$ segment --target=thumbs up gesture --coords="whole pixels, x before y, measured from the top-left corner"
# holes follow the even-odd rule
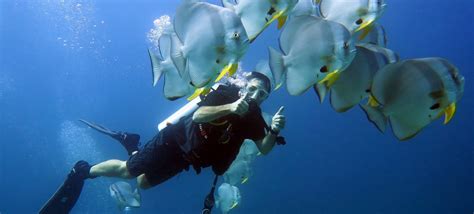
[[[272,131],[278,133],[284,128],[286,120],[284,115],[283,114],[284,107],[282,105],[280,108],[275,114],[272,119],[271,127]]]
[[[231,112],[240,116],[242,116],[246,113],[247,113],[249,109],[249,105],[246,99],[248,97],[248,93],[245,93],[242,97],[233,103],[232,102],[230,110]]]

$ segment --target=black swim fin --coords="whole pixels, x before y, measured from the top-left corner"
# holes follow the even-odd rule
[[[123,133],[110,130],[109,129],[98,124],[97,124],[80,119],[79,121],[82,122],[91,128],[92,128],[98,131],[115,139],[121,142]]]
[[[125,132],[121,132],[113,131],[105,127],[98,124],[97,124],[80,119],[79,121],[96,130],[99,132],[109,136],[120,142],[122,146],[126,149],[129,155],[131,155],[134,151],[138,151],[138,148],[140,137],[138,134],[129,133]]]
[[[90,178],[89,171],[91,167],[87,162],[83,161],[78,161],[68,175],[66,179],[63,184],[59,187],[52,197],[43,206],[39,212],[41,214],[66,214],[70,212],[79,198],[86,178]]]

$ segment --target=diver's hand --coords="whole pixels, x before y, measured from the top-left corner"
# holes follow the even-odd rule
[[[246,113],[247,113],[249,109],[249,105],[247,101],[245,100],[247,96],[247,94],[246,94],[239,99],[233,103],[230,104],[230,109],[231,113],[238,114],[236,115],[242,116]]]
[[[279,133],[285,126],[286,120],[284,115],[283,114],[284,107],[282,105],[279,110],[275,114],[272,119],[271,128],[273,132]]]

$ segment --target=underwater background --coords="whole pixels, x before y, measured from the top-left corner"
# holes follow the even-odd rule
[[[154,27],[153,21],[163,15],[173,16],[179,1],[161,0],[101,0],[0,0],[0,213],[36,213],[61,183],[74,163],[81,159],[94,163],[109,159],[126,159],[127,155],[121,146],[109,138],[87,128],[76,120],[85,119],[102,124],[112,129],[140,133],[143,144],[156,133],[156,125],[183,105],[187,100],[167,101],[162,94],[162,81],[156,88],[152,87],[151,68],[147,51],[153,44],[147,36]],[[388,35],[388,47],[398,53],[402,59],[435,56],[446,58],[456,65],[466,80],[464,96],[458,104],[457,113],[448,125],[443,125],[441,120],[433,122],[414,138],[400,143],[389,130],[383,135],[369,121],[358,106],[341,115],[331,109],[328,100],[321,105],[312,89],[301,96],[291,96],[283,89],[274,92],[263,106],[263,111],[274,114],[283,104],[288,123],[283,133],[288,145],[275,147],[269,155],[260,157],[254,162],[253,175],[246,184],[239,186],[242,196],[242,203],[230,213],[353,213],[376,214],[421,213],[457,214],[474,212],[474,100],[472,78],[474,45],[474,0],[393,0],[387,2],[387,9],[379,22],[385,27]],[[185,172],[165,183],[142,193],[142,207],[130,213],[198,213],[211,186],[213,175],[211,170],[207,169],[197,177],[194,171]],[[120,213],[107,188],[118,179],[100,178],[87,181],[83,192],[72,213]],[[252,70],[259,60],[268,60],[267,46],[277,47],[278,32],[274,23],[250,47],[242,62],[243,70]]]

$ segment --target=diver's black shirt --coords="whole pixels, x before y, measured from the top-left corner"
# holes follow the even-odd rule
[[[219,175],[223,174],[228,168],[236,157],[242,144],[245,139],[250,139],[255,141],[263,139],[265,135],[265,122],[261,114],[261,110],[258,106],[254,105],[247,114],[241,117],[235,114],[225,116],[212,123],[205,123],[199,124],[192,121],[192,115],[182,118],[178,124],[167,127],[162,134],[174,139],[185,153],[195,152],[199,157],[199,165],[202,167],[212,166],[213,171]],[[230,86],[221,85],[215,90],[211,92],[197,105],[201,106],[216,106],[228,104],[234,102],[239,99],[239,88]],[[227,129],[228,135],[223,136]]]

